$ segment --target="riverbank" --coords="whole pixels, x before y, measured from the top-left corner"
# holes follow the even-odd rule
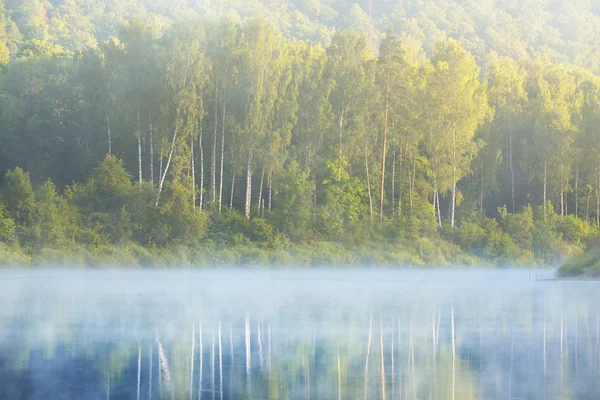
[[[592,279],[590,280],[600,279],[600,247],[596,247],[591,250],[579,256],[577,256],[569,260],[559,267],[556,274],[558,278],[567,279]]]
[[[547,267],[545,263],[528,260],[487,259],[465,252],[456,244],[440,239],[423,238],[410,244],[370,243],[352,247],[338,242],[315,242],[301,245],[289,243],[273,248],[253,242],[235,245],[216,244],[209,241],[196,246],[175,246],[146,248],[134,243],[93,248],[77,246],[67,249],[54,249],[48,248],[34,250],[0,244],[0,266],[6,267],[17,266],[23,267],[54,266],[76,266],[94,268],[116,265],[135,268],[204,267],[224,266],[273,267],[352,266],[395,267],[414,267],[493,266],[503,267],[510,266],[532,266]]]

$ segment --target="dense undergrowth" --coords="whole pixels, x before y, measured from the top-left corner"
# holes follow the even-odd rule
[[[71,185],[60,195],[50,181],[33,189],[27,173],[19,169],[7,173],[0,203],[0,265],[103,266],[120,265],[157,267],[178,266],[253,265],[303,266],[346,265],[407,266],[492,265],[555,265],[572,256],[583,252],[589,242],[599,235],[595,225],[573,216],[561,216],[554,213],[551,205],[535,207],[528,206],[513,215],[501,207],[498,218],[488,218],[461,208],[461,223],[456,227],[438,226],[432,210],[425,209],[379,222],[366,218],[352,219],[344,216],[344,208],[337,203],[319,205],[297,198],[279,204],[280,208],[271,212],[264,210],[248,220],[236,210],[200,210],[180,198],[185,186],[172,185],[166,192],[158,207],[148,200],[154,193],[151,189],[132,183],[121,162],[108,156],[86,183]],[[572,269],[586,269],[576,263]]]

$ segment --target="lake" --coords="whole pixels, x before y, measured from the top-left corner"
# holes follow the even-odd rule
[[[6,270],[0,271],[0,399],[435,399],[600,399],[600,282],[563,282],[535,280],[552,277],[552,271],[492,270],[388,270],[364,269],[263,270]]]

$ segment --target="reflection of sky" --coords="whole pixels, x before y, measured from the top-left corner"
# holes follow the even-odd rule
[[[456,355],[454,379],[462,386],[460,395],[472,398],[543,398],[543,394],[573,398],[598,398],[599,339],[597,328],[600,284],[592,282],[555,282],[530,279],[551,277],[552,271],[482,270],[338,270],[275,270],[165,271],[118,270],[96,271],[3,271],[0,289],[0,384],[9,398],[46,398],[85,391],[88,399],[108,390],[114,398],[135,398],[138,367],[138,345],[144,350],[139,355],[147,399],[150,371],[158,377],[157,337],[161,342],[175,389],[188,391],[193,329],[195,374],[199,367],[199,323],[203,323],[203,375],[211,376],[212,335],[222,321],[222,358],[225,382],[240,374],[235,386],[244,387],[246,369],[246,317],[250,326],[250,364],[253,396],[264,395],[275,375],[273,369],[265,379],[267,359],[283,374],[288,395],[310,389],[321,398],[337,397],[338,378],[346,393],[363,390],[369,329],[371,338],[369,354],[369,393],[381,395],[381,342],[383,346],[385,387],[389,398],[401,385],[414,386],[413,395],[422,398],[446,396],[452,361],[452,308],[454,312]],[[434,371],[442,385],[434,391],[431,381]],[[153,369],[149,369],[151,345],[153,349]],[[341,356],[339,377],[337,367],[337,353]],[[302,379],[312,376],[312,383]],[[231,364],[231,347],[235,357]]]

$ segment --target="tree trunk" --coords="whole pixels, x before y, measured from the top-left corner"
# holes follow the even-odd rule
[[[229,212],[231,213],[233,209],[233,204],[235,185],[236,176],[235,167],[233,170],[231,184],[231,190],[230,203],[230,207]]]
[[[245,217],[248,221],[250,219],[251,205],[252,183],[252,160],[253,154],[251,149],[248,155],[246,185],[245,208]]]
[[[340,113],[339,124],[339,156],[341,159],[342,155],[342,142],[343,132],[344,114],[344,110],[343,106]]]
[[[579,177],[579,165],[578,163],[576,167],[575,186],[575,216],[578,217],[579,217],[579,211],[578,207],[579,199],[578,185]]]
[[[168,172],[174,151],[176,141],[178,132],[178,129],[176,125],[174,132],[168,158],[164,170],[160,179],[159,184],[157,198],[154,206],[158,206],[160,198],[163,188],[165,179]]]
[[[110,121],[108,113],[108,108],[105,113],[107,127],[108,143],[108,154],[111,155],[112,155],[112,141],[111,132]]]
[[[596,226],[600,228],[600,166],[597,165],[596,168]]]
[[[416,158],[417,157],[413,156],[413,166],[412,175],[410,183],[410,210],[412,216],[413,208],[414,188],[415,188],[416,168]]]
[[[382,154],[381,174],[380,191],[380,205],[379,214],[380,223],[384,222],[383,221],[384,192],[385,175],[387,143],[388,119],[388,115],[389,111],[388,107],[389,87],[387,87],[386,90],[385,106],[384,117],[384,129],[383,133]]]
[[[200,209],[204,209],[204,159],[203,142],[202,144],[203,138],[203,120],[200,120],[200,133],[198,143],[199,141],[200,159],[200,200],[199,205]]]
[[[453,183],[452,187],[451,210],[451,226],[454,227],[455,225],[455,215],[456,193],[456,183],[457,185],[456,178],[456,133],[454,127],[452,130],[452,155],[453,159],[452,164]]]
[[[211,202],[214,204],[216,201],[216,153],[217,143],[218,121],[218,91],[215,86],[215,100],[214,127],[212,147],[211,172]]]
[[[260,216],[261,204],[263,200],[263,190],[264,182],[265,168],[263,167],[261,171],[261,175],[259,188],[258,199],[257,211]]]
[[[398,211],[398,216],[401,217],[402,215],[402,201],[404,189],[404,178],[406,174],[406,169],[404,165],[404,161],[406,157],[405,154],[403,147],[401,145],[400,150],[400,161],[399,159],[401,171],[402,172],[399,184],[399,188]]]
[[[142,154],[141,135],[140,120],[139,109],[139,105],[137,108],[137,129],[138,151],[138,170],[139,182],[141,185],[142,181]]]
[[[515,205],[515,188],[514,171],[513,162],[512,139],[512,121],[509,117],[509,147],[509,166],[511,177],[511,184],[512,206],[512,213],[515,213],[516,210]]]
[[[226,109],[225,94],[224,90],[223,97],[223,104],[222,127],[221,148],[220,171],[219,196],[219,200],[218,205],[219,213],[222,209],[223,192],[223,188],[224,160],[225,136],[225,123]]]
[[[480,170],[480,215],[484,215],[483,211],[484,191],[484,168],[483,159],[481,159]],[[514,201],[513,203],[513,209],[514,207]]]
[[[196,188],[195,171],[195,167],[194,146],[194,142],[193,137],[194,136],[190,135],[190,146],[191,162],[191,166],[192,188],[192,192],[193,208],[197,207],[196,206]]]
[[[396,151],[395,147],[393,153],[392,172],[391,193],[391,212],[392,218],[395,218],[395,189],[396,167]],[[394,144],[392,144],[392,147],[394,147]]]
[[[369,171],[368,158],[368,148],[366,145],[365,150],[365,164],[366,170],[367,184],[369,203],[370,215],[371,223],[373,220],[373,208],[372,199],[371,188]]]
[[[546,221],[547,217],[546,205],[547,197],[547,162],[545,158],[543,168],[544,169],[543,174],[543,207],[544,221]]]
[[[153,133],[153,129],[152,120],[150,116],[149,119],[149,134],[150,156],[150,165],[151,185],[152,189],[154,186],[154,181],[155,177],[154,172],[154,152]]]
[[[268,186],[269,184],[268,191],[268,211],[270,212],[272,209],[272,188],[273,174],[272,170],[270,170],[268,176]]]

